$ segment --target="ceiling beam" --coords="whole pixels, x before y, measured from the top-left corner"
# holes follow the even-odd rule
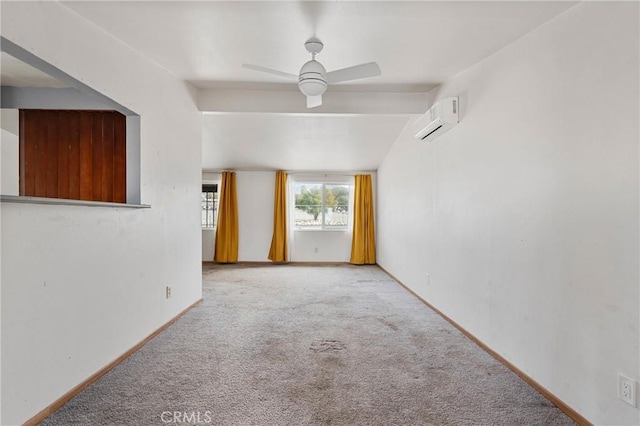
[[[307,109],[304,95],[297,91],[243,90],[213,89],[200,89],[198,97],[198,107],[202,112],[215,113],[272,113],[295,114],[389,114],[423,114],[428,108],[427,93],[403,92],[326,92],[323,96],[323,106]]]

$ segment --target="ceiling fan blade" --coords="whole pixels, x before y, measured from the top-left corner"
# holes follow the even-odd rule
[[[381,75],[381,70],[377,63],[373,62],[363,64],[341,69],[326,73],[326,78],[329,83],[335,83],[352,80],[377,76]]]
[[[322,95],[317,95],[319,96],[307,96],[307,108],[312,108],[317,107],[322,105]]]
[[[260,66],[251,64],[242,64],[243,67],[249,69],[257,71],[264,72],[277,75],[282,77],[289,78],[298,79],[298,76],[293,74],[288,73],[277,70],[272,69],[265,67]]]

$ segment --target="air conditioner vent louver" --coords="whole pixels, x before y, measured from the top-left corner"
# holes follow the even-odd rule
[[[443,125],[439,125],[434,129],[432,130],[423,137],[420,139],[424,140],[425,139],[443,127]]]
[[[458,97],[450,97],[442,100],[432,106],[423,116],[419,117],[415,124],[415,138],[424,141],[430,141],[445,133],[458,123]]]

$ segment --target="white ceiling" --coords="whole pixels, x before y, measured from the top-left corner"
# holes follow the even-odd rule
[[[202,89],[247,90],[292,91],[297,87],[277,76],[241,68],[242,63],[256,64],[295,74],[309,57],[302,44],[311,36],[321,38],[325,47],[318,57],[328,71],[376,60],[382,69],[382,76],[330,87],[328,92],[425,92],[514,41],[572,6],[572,2],[439,2],[425,1],[397,2],[392,1],[344,2],[269,1],[245,2],[198,1],[192,2],[144,1],[138,2],[68,1],[65,5],[148,57],[178,77]],[[242,113],[206,114],[204,118],[203,169],[240,168],[306,170],[341,170],[376,169],[408,118],[407,114],[379,115],[331,114],[331,103],[327,97],[320,117],[315,114],[252,114]]]
[[[207,114],[204,119],[203,138],[206,142],[203,146],[203,156],[209,160],[206,169],[218,169],[226,167],[224,163],[229,163],[240,169],[266,169],[342,171],[367,171],[376,170],[390,147],[389,141],[394,141],[407,122],[407,117],[402,115],[362,116],[305,114],[271,114],[253,113],[251,114]]]
[[[375,84],[419,85],[442,82],[530,31],[572,5],[566,2],[334,2],[242,2],[195,1],[190,2],[148,1],[132,2],[71,1],[64,4],[166,68],[180,78],[204,88],[224,82],[286,81],[278,77],[241,68],[242,63],[252,63],[279,69],[296,74],[304,62],[310,59],[303,42],[315,34],[326,46],[318,57],[328,71],[366,62],[377,61],[382,68],[383,76],[375,79]],[[373,79],[362,83],[374,83]]]

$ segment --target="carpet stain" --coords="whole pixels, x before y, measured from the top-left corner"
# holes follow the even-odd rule
[[[312,343],[309,349],[317,353],[320,352],[331,352],[340,351],[346,349],[346,344],[345,344],[339,340],[333,339],[322,339],[324,340],[317,341]]]
[[[349,410],[342,409],[337,400],[337,393],[341,387],[336,386],[337,381],[343,381],[340,378],[344,377],[344,362],[336,355],[331,353],[327,353],[318,359],[316,364],[314,378],[307,386],[303,393],[305,396],[305,402],[312,412],[312,420],[311,424],[318,425],[329,425],[336,424],[341,425],[354,423],[355,418],[349,415]],[[341,350],[347,347],[340,341],[331,339],[321,341],[333,347],[337,345],[341,347]],[[332,351],[321,351],[324,352],[334,352]]]
[[[380,322],[394,331],[398,331],[400,329],[395,324],[383,318],[376,318],[376,320]]]

